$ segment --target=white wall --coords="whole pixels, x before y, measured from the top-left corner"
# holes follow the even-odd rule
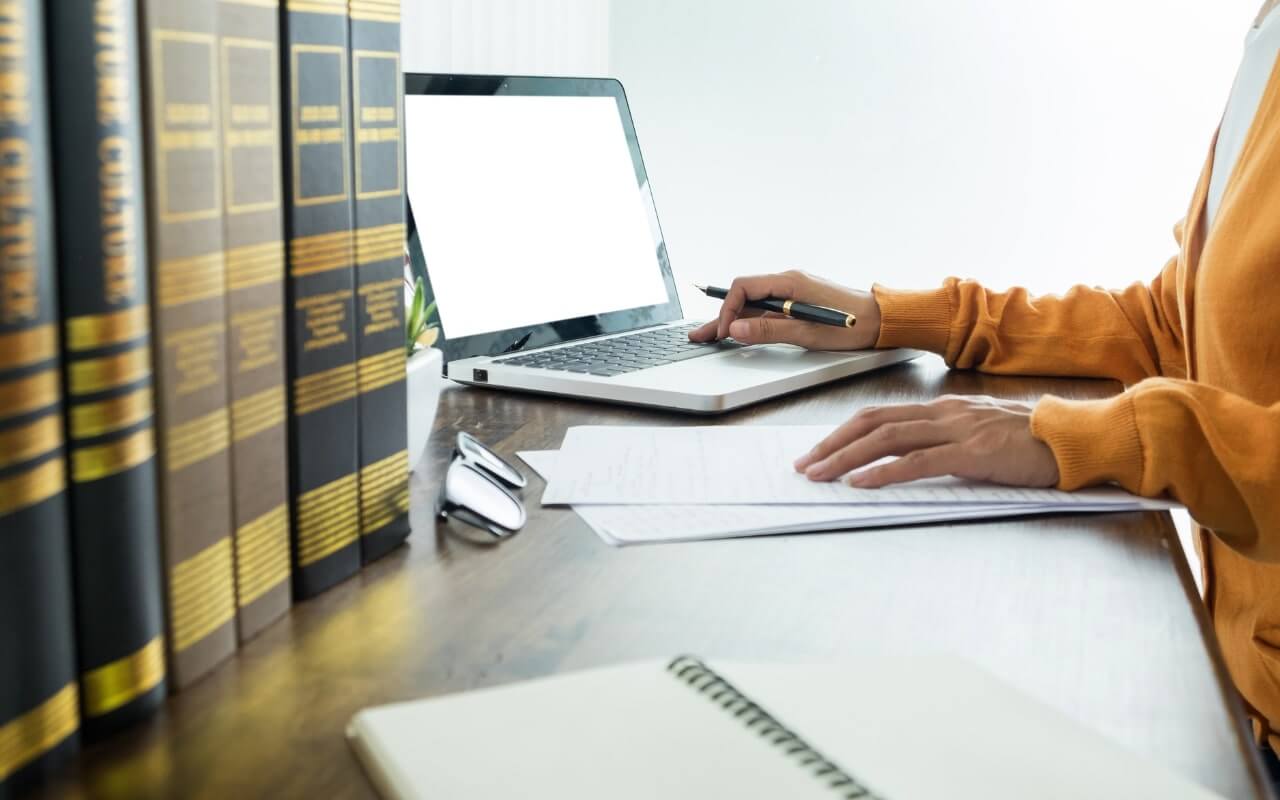
[[[682,279],[723,282],[733,275],[797,266],[858,285],[933,286],[949,274],[977,277],[999,287],[1018,282],[1044,292],[1076,282],[1115,285],[1153,277],[1173,250],[1170,228],[1184,212],[1231,82],[1245,32],[1261,0],[1073,0],[1068,4],[1015,0],[645,0],[614,0],[611,15],[610,65],[628,91],[674,267]],[[685,304],[691,314],[707,314],[712,306],[691,297]]]
[[[403,0],[402,47],[405,71],[596,76],[608,74],[609,0]]]

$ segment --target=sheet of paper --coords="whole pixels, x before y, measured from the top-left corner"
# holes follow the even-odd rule
[[[602,540],[613,546],[682,542],[781,534],[832,531],[1052,513],[1063,510],[1063,506],[1022,504],[984,505],[968,503],[955,505],[942,504],[910,505],[879,504],[869,505],[645,505],[578,505],[573,508]],[[556,451],[528,451],[519,453],[520,457],[548,481],[553,477],[560,454]],[[1074,505],[1068,509],[1074,512],[1131,510],[1139,507],[1106,504],[1099,506]]]
[[[972,482],[949,477],[924,480],[880,489],[857,489],[840,482],[816,483],[795,472],[792,462],[831,430],[830,426],[739,426],[693,427],[586,426],[570,428],[542,501],[544,505],[572,504],[675,505],[767,504],[866,504],[973,503],[985,505],[1012,503],[1067,506],[1114,503],[1160,509],[1173,507],[1168,501],[1139,499],[1117,488],[1098,488],[1069,493],[1050,489],[1019,488]]]

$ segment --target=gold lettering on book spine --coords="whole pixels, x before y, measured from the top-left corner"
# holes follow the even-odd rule
[[[206,182],[198,187],[171,182],[170,160],[199,151],[216,151],[218,147],[218,116],[215,112],[217,75],[216,36],[206,33],[160,29],[153,29],[151,36],[151,46],[154,146],[156,213],[161,223],[167,224],[219,218],[222,212],[221,181]],[[182,95],[169,94],[170,85],[166,80],[166,57],[181,58],[188,70],[203,65],[205,71],[180,84]],[[196,189],[207,189],[207,196],[196,196]],[[201,90],[197,96],[187,96],[196,87]]]
[[[220,42],[221,72],[222,131],[226,151],[223,163],[226,211],[230,214],[250,213],[276,209],[280,204],[280,183],[275,177],[280,168],[279,125],[279,91],[277,45],[275,40],[223,37]],[[266,191],[266,196],[241,197],[237,187],[237,155],[244,150],[267,151],[270,165],[270,179],[255,174],[239,184],[249,184],[251,190]],[[245,62],[257,65],[251,72],[243,63],[239,70],[233,68],[233,62]],[[267,97],[258,96],[265,81]]]
[[[149,331],[148,306],[144,304],[112,312],[80,316],[68,319],[65,323],[65,347],[71,351],[84,351],[131,341],[144,335]]]
[[[288,579],[290,571],[289,534],[289,516],[287,503],[281,505],[239,527],[235,539],[237,582],[237,603],[242,608],[249,605]]]
[[[139,299],[138,226],[140,222],[136,209],[135,189],[137,174],[129,138],[109,132],[100,140],[97,151],[100,223],[102,234],[104,300],[109,307],[135,302]],[[123,13],[125,0],[93,0],[95,82],[97,122],[104,129],[122,128],[131,124],[133,116],[133,88],[129,68],[127,40],[134,33],[128,29]]]
[[[283,424],[286,417],[286,402],[284,386],[278,385],[235,401],[232,406],[232,428],[234,441],[239,442]]]
[[[298,499],[296,527],[298,539],[298,563],[305,567],[357,541],[359,536],[358,475],[353,473],[304,493]]]
[[[354,107],[356,111],[355,124],[356,196],[361,200],[400,196],[403,191],[403,152],[401,146],[402,130],[399,105],[367,107],[363,105],[362,74],[380,61],[391,62],[386,68],[391,80],[398,80],[400,74],[400,52],[359,49],[352,52]],[[395,184],[391,187],[371,189],[365,189],[364,156],[364,145],[389,145],[392,157],[396,161]]]
[[[400,0],[350,0],[349,8],[350,17],[354,19],[387,23],[392,24],[399,24],[401,20]]]
[[[0,469],[32,460],[61,449],[63,436],[61,416],[55,413],[45,415],[31,422],[8,429],[0,429]]]
[[[360,475],[360,501],[362,533],[366,535],[376,532],[409,510],[409,493],[408,480],[409,468],[407,450],[402,450],[362,468]]]
[[[358,389],[356,364],[346,364],[337,367],[300,378],[294,379],[293,408],[294,414],[302,415],[346,401],[350,400],[356,396]]]
[[[76,484],[102,479],[127,470],[145,462],[154,456],[155,451],[153,430],[149,426],[117,441],[99,445],[73,448],[71,456],[72,479]]]
[[[23,767],[60,744],[79,728],[79,698],[77,686],[74,680],[36,707],[0,726],[0,783]]]
[[[293,44],[290,49],[291,111],[290,128],[293,163],[293,201],[295,206],[301,207],[346,201],[350,196],[348,132],[347,47],[329,45]],[[305,195],[303,191],[302,177],[309,152],[304,152],[305,147],[339,145],[342,168],[341,191],[324,194]],[[313,62],[307,66],[318,85],[332,87],[334,104],[303,103],[299,78],[303,57]],[[318,74],[322,56],[324,61],[331,61],[332,74],[324,78]],[[346,14],[345,2],[336,2],[331,13]],[[317,157],[326,157],[330,151],[325,148]],[[289,10],[296,10],[297,3],[290,0]]]
[[[48,323],[5,334],[0,334],[0,372],[38,364],[53,359],[57,351],[57,333],[55,324]]]
[[[358,229],[355,234],[356,259],[358,264],[363,265],[389,260],[402,260],[404,256],[406,229],[402,222],[388,225]]]
[[[403,382],[406,377],[406,355],[403,347],[396,347],[383,353],[363,358],[358,361],[358,372],[359,392],[364,394],[389,385]]]
[[[172,644],[176,652],[184,651],[232,620],[235,612],[232,545],[229,537],[225,537],[196,555],[177,564],[170,572],[170,619]]]
[[[153,401],[151,387],[142,387],[118,396],[95,402],[84,402],[73,405],[69,411],[69,426],[72,439],[87,439],[125,429],[151,418],[153,414]]]
[[[50,368],[25,377],[12,380],[0,381],[0,422],[54,405],[59,399],[59,376],[55,369]]]
[[[62,458],[52,458],[37,466],[0,480],[0,516],[4,516],[19,510],[35,505],[56,495],[65,489],[65,468]]]
[[[193,420],[165,428],[165,466],[168,472],[173,473],[225,451],[229,445],[229,421],[227,409],[223,407]]]
[[[297,277],[339,269],[350,269],[354,260],[354,236],[351,230],[342,230],[329,233],[295,238],[290,242],[289,251],[290,276]]]
[[[82,675],[85,714],[89,717],[102,716],[124,706],[158,686],[165,676],[163,637],[156,636],[139,650],[107,664],[90,670]]]

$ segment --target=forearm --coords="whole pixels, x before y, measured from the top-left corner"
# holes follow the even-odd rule
[[[1250,559],[1280,563],[1280,417],[1280,404],[1264,407],[1219,389],[1181,380],[1155,379],[1144,381],[1118,397],[1099,401],[1069,401],[1051,397],[1042,398],[1032,418],[1032,433],[1051,448],[1059,466],[1060,487],[1067,490],[1113,481],[1133,492],[1146,496],[1171,495],[1186,505],[1198,522],[1214,530],[1223,541]]]
[[[1131,384],[1154,375],[1180,375],[1184,364],[1179,332],[1160,304],[1160,280],[1150,287],[1138,284],[1117,292],[1078,286],[1063,296],[1031,297],[1024,288],[995,293],[974,282],[951,278],[938,290],[918,292],[891,290],[878,286],[873,290],[882,315],[878,347],[905,346],[938,352],[952,367],[977,369],[998,374],[1037,374],[1112,378]]]

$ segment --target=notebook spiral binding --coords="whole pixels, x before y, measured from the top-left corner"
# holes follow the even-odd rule
[[[700,660],[691,656],[683,655],[675,658],[667,666],[668,671],[699,693],[733,715],[776,748],[782,751],[845,800],[883,800],[814,748]]]

